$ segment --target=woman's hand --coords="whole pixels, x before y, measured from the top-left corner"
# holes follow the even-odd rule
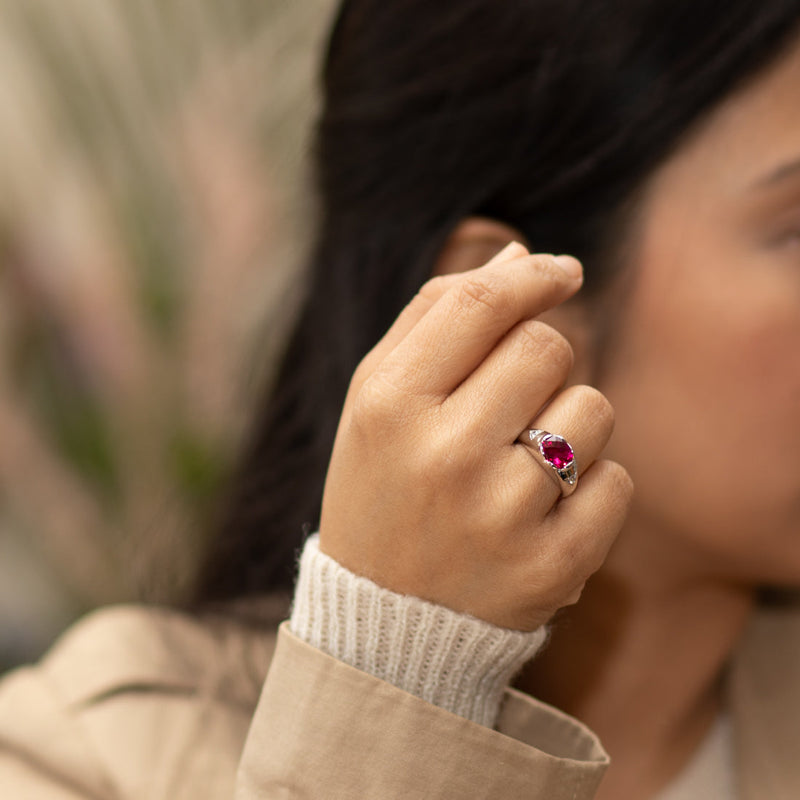
[[[561,607],[576,601],[588,577],[599,568],[623,521],[633,488],[626,471],[616,463],[597,459],[613,428],[613,410],[598,390],[579,385],[560,391],[572,366],[572,351],[565,338],[535,317],[570,297],[581,285],[581,267],[573,258],[531,254],[515,242],[482,268],[458,275],[436,277],[426,284],[354,373],[339,426],[324,491],[319,547],[346,568],[396,592],[416,596],[507,628],[530,631],[544,623]],[[556,481],[517,438],[529,426],[563,435],[574,448],[579,474],[577,490],[562,500]]]

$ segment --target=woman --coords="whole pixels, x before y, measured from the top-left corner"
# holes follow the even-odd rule
[[[800,707],[800,612],[760,602],[761,588],[795,588],[800,582],[800,488],[797,484],[800,315],[800,9],[795,2],[665,3],[441,3],[346,1],[331,38],[317,151],[322,212],[308,295],[271,396],[232,487],[194,614],[138,609],[105,612],[71,633],[39,667],[7,679],[0,695],[1,780],[29,797],[263,797],[790,798],[800,791],[793,750]],[[276,652],[254,600],[234,618],[232,602],[288,588],[301,530],[319,526],[304,547],[291,619],[280,628]]]

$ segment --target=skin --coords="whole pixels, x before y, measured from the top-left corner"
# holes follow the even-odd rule
[[[326,480],[320,526],[320,548],[350,570],[399,593],[414,595],[510,629],[533,630],[548,620],[558,608],[576,601],[587,578],[599,567],[624,518],[631,492],[630,478],[617,463],[595,460],[610,436],[614,416],[607,401],[596,389],[577,385],[559,393],[572,367],[572,350],[564,337],[535,317],[570,297],[581,285],[582,271],[578,261],[531,254],[515,242],[481,269],[432,279],[357,369],[348,392]],[[565,432],[585,470],[580,489],[559,505],[560,489],[517,438],[533,419],[539,427]]]
[[[397,591],[412,593],[508,627],[530,629],[564,606],[548,646],[519,677],[519,687],[580,717],[598,733],[613,758],[600,799],[645,800],[681,771],[720,710],[720,675],[753,610],[755,586],[800,584],[800,165],[800,44],[716,108],[646,183],[620,280],[607,299],[617,318],[601,372],[591,350],[592,329],[579,298],[562,305],[579,286],[547,256],[525,260],[517,246],[487,267],[473,271],[517,233],[489,220],[466,219],[453,233],[438,263],[443,276],[428,285],[357,371],[348,396],[323,499],[320,547],[342,563]],[[563,434],[576,447],[581,473],[577,492],[560,504],[549,476],[513,441],[529,423]],[[574,381],[598,373],[600,393]],[[628,469],[638,488],[626,522],[632,486],[620,463]],[[613,422],[612,405],[616,411],[617,431],[601,459]],[[575,345],[572,355],[555,328]]]
[[[579,716],[597,731],[613,758],[599,797],[634,800],[651,796],[685,764],[720,709],[720,674],[753,608],[755,586],[800,586],[800,226],[800,46],[795,46],[784,58],[717,109],[647,184],[630,253],[632,271],[618,290],[623,310],[600,386],[617,411],[617,429],[606,454],[627,466],[637,487],[631,513],[603,568],[588,584],[580,605],[566,611],[549,647],[521,678],[521,686]]]

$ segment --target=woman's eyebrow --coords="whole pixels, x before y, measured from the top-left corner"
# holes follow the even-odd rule
[[[796,159],[783,163],[756,180],[750,185],[750,189],[755,190],[760,190],[768,188],[789,178],[800,174],[800,156]]]

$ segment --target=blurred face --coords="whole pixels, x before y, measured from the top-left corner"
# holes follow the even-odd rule
[[[800,585],[800,45],[745,89],[726,100],[663,166],[648,184],[633,255],[634,281],[624,296],[609,365],[600,386],[617,410],[617,427],[607,454],[628,468],[637,487],[634,509],[620,545],[634,538],[668,562],[679,557],[693,570],[746,581]]]

